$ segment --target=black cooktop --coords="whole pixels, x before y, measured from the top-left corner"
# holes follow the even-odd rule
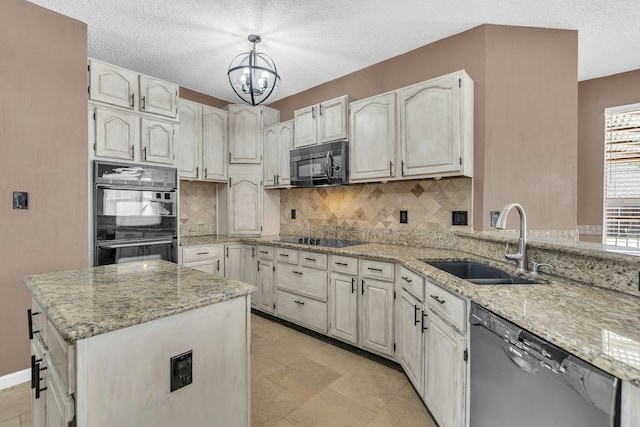
[[[328,247],[337,247],[337,248],[350,246],[355,245],[363,244],[367,242],[360,241],[340,239],[325,238],[307,237],[291,237],[278,240],[282,242],[305,244]]]

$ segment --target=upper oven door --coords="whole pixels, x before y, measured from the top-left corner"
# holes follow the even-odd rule
[[[159,190],[135,188],[116,188],[98,184],[95,188],[95,239],[96,243],[104,241],[142,240],[166,238],[175,238],[177,233],[177,217],[176,194],[175,190]]]

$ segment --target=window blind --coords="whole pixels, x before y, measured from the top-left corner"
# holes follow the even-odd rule
[[[603,238],[605,244],[628,247],[640,250],[640,110],[610,113],[605,114],[606,125],[605,146],[605,190],[604,199],[605,203],[604,216],[605,231]]]

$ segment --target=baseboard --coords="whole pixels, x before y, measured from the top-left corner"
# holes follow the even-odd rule
[[[31,377],[31,369],[24,369],[24,370],[5,375],[0,377],[0,390],[6,389],[26,382],[30,381]]]

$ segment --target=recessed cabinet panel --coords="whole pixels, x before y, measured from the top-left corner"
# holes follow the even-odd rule
[[[140,89],[140,111],[176,118],[177,110],[178,85],[143,75],[139,75]]]
[[[148,162],[171,164],[173,163],[173,151],[174,129],[173,124],[142,118],[141,121],[142,160]]]
[[[202,171],[200,169],[201,135],[202,105],[180,99],[179,106],[180,123],[176,137],[177,157],[180,177],[191,178],[199,178]]]
[[[390,356],[394,355],[393,342],[393,283],[379,281],[372,279],[361,279],[362,304],[362,347]]]
[[[116,111],[100,108],[95,108],[95,148],[96,156],[107,157],[111,158],[133,160],[135,155],[135,151],[139,144],[139,138],[138,127],[139,119],[135,115],[120,111]]]
[[[133,110],[138,97],[138,90],[137,73],[119,67],[93,60],[89,60],[90,74],[90,99],[96,101],[102,102]]]
[[[260,182],[260,177],[250,176],[245,177],[235,177],[230,179],[229,196],[229,203],[231,211],[229,216],[230,226],[229,234],[233,235],[260,235],[262,207],[262,194]]]
[[[227,174],[227,141],[228,136],[227,125],[228,111],[212,107],[202,106],[202,178],[209,180],[226,180]]]
[[[275,281],[274,260],[258,260],[258,279],[257,284],[259,296],[257,307],[261,310],[270,313],[274,313],[275,295]]]
[[[394,176],[398,167],[395,163],[396,129],[396,93],[388,93],[359,101],[351,103],[350,122],[350,176],[352,181],[390,177]]]

